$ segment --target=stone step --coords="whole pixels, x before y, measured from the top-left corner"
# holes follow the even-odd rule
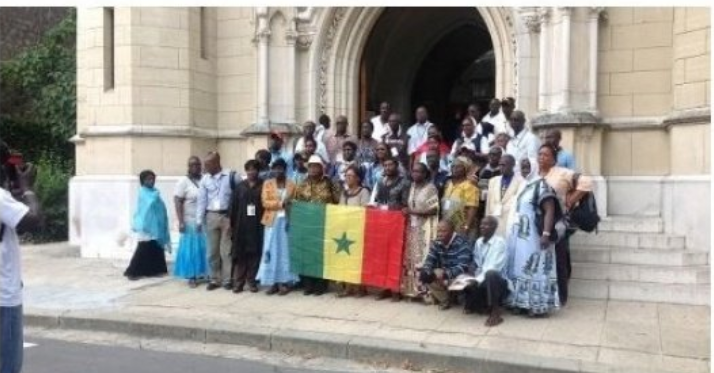
[[[617,264],[587,263],[573,263],[572,277],[577,279],[590,280],[628,281],[650,283],[677,284],[710,284],[710,266],[684,266],[680,267],[664,266],[631,265]]]
[[[651,233],[664,233],[664,223],[662,218],[656,217],[622,216],[610,216],[602,218],[598,226],[598,230],[601,232],[609,231],[610,232],[628,232]]]
[[[669,284],[616,281],[603,281],[593,280],[571,279],[569,286],[569,295],[579,298],[621,300],[628,301],[660,302],[695,305],[710,305],[710,284]]]
[[[709,261],[709,252],[685,250],[655,250],[639,249],[616,247],[601,247],[571,246],[571,258],[572,262],[588,263],[604,263],[661,266],[691,266],[708,265]]]
[[[590,233],[580,232],[576,232],[570,239],[571,246],[575,245],[594,246],[611,246],[635,248],[674,249],[682,249],[686,248],[686,238],[683,236],[677,236],[654,233],[609,232]]]

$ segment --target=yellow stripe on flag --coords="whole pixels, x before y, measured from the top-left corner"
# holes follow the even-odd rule
[[[359,284],[361,281],[364,241],[365,208],[360,207],[327,205],[325,215],[323,278]]]

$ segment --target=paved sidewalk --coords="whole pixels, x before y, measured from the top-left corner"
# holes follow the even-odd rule
[[[237,295],[221,289],[208,293],[204,287],[190,289],[182,282],[169,277],[129,282],[121,275],[127,263],[123,261],[78,258],[78,250],[65,244],[23,247],[26,323],[31,326],[121,332],[131,334],[253,346],[277,351],[342,358],[420,368],[446,368],[463,371],[546,372],[625,372],[644,371],[708,372],[710,365],[710,308],[705,306],[688,306],[668,304],[572,299],[566,308],[548,318],[536,319],[507,315],[503,324],[494,328],[483,327],[485,316],[465,315],[458,308],[446,311],[418,304],[348,298],[339,300],[331,294],[306,297],[296,291],[285,297],[246,293]]]

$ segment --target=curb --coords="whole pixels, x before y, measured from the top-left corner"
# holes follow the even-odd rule
[[[496,373],[564,373],[568,372],[601,373],[638,373],[646,370],[626,367],[614,367],[605,364],[519,354],[507,352],[433,344],[428,344],[369,337],[285,329],[274,329],[257,326],[209,323],[208,328],[205,322],[171,318],[160,319],[137,316],[130,319],[117,317],[113,315],[94,315],[88,316],[51,313],[33,309],[24,315],[25,325],[51,329],[78,330],[109,332],[148,338],[161,338],[199,342],[206,344],[215,343],[238,345],[291,354],[308,355],[350,360],[372,364],[386,364],[393,367],[407,366],[411,369],[451,370],[461,372]]]

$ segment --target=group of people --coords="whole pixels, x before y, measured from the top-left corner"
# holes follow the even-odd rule
[[[370,289],[354,284],[332,284],[338,296],[363,296],[376,291],[376,299],[415,299],[447,309],[463,298],[464,311],[488,313],[487,326],[502,323],[501,306],[535,316],[547,314],[567,303],[570,268],[568,237],[572,232],[565,229],[564,216],[592,188],[590,179],[575,172],[574,156],[560,147],[561,133],[557,130],[547,130],[544,143],[525,126],[526,118],[511,99],[493,99],[486,115],[481,116],[473,104],[461,124],[461,135],[450,145],[446,143],[438,126],[429,121],[426,107],[416,109],[416,122],[404,131],[399,114],[391,112],[389,103],[381,103],[379,115],[361,124],[360,137],[351,136],[346,116],[338,116],[332,129],[329,116],[323,115],[318,122],[304,122],[302,136],[290,147],[281,133],[270,133],[268,149],[259,150],[243,167],[243,173],[223,169],[218,152],[210,152],[203,161],[193,155],[188,162],[188,174],[175,185],[174,202],[181,235],[174,272],[195,288],[203,277],[208,279],[207,290],[222,288],[238,293],[260,291],[260,286],[267,287],[267,294],[285,295],[300,286],[305,295],[322,295],[331,287],[327,280],[297,275],[290,267],[289,210],[292,201],[359,206],[401,211],[407,219],[400,290]],[[156,176],[149,170],[140,174],[141,189],[133,227],[140,242],[125,275],[131,279],[168,273],[163,250],[169,246],[167,211],[154,185]]]

